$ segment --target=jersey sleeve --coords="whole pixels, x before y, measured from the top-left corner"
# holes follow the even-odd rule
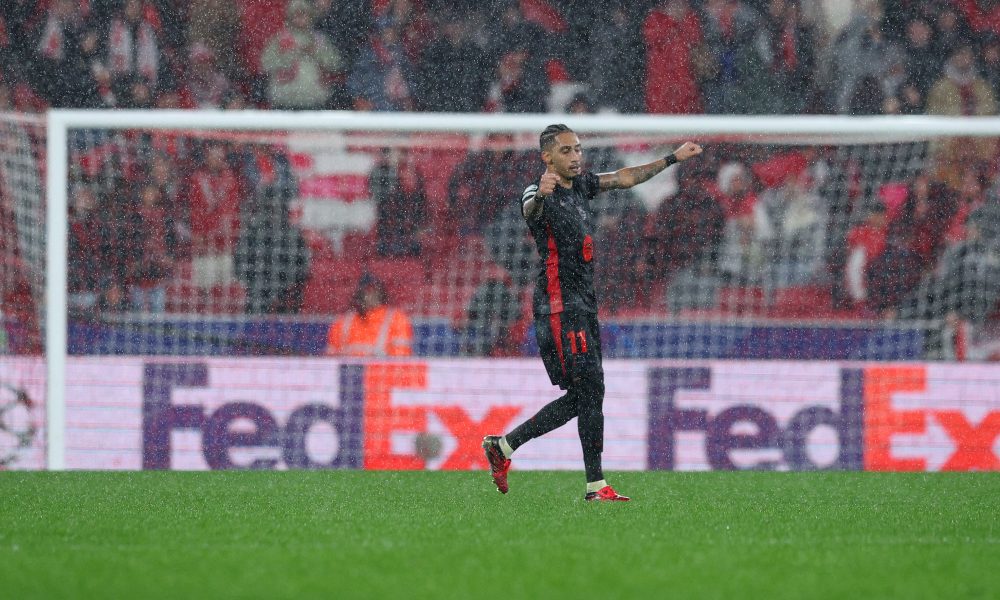
[[[587,171],[578,178],[580,181],[580,189],[585,198],[592,199],[596,197],[600,190],[600,186],[599,175],[593,172]]]

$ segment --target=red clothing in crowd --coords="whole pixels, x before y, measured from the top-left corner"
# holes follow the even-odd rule
[[[646,106],[648,113],[703,113],[701,97],[692,62],[692,49],[701,44],[702,36],[700,24],[694,11],[688,10],[680,21],[658,10],[653,10],[644,22],[643,35],[647,48]]]
[[[165,209],[160,206],[139,206],[137,210],[137,236],[138,252],[136,258],[136,264],[131,267],[129,282],[140,287],[147,288],[160,284],[169,274],[169,266],[170,260],[167,245],[167,222]]]
[[[722,207],[727,220],[747,218],[753,216],[755,207],[757,203],[757,195],[753,191],[749,191],[744,194],[736,196],[729,196],[721,192],[718,188],[713,186],[713,193]]]
[[[191,178],[189,185],[189,196],[191,215],[191,225],[193,246],[196,253],[204,253],[208,251],[228,251],[232,249],[239,234],[240,212],[240,187],[238,179],[231,169],[225,168],[214,173],[206,169],[200,169]]]
[[[861,247],[865,249],[866,259],[869,264],[877,257],[883,253],[886,245],[886,236],[887,232],[885,227],[877,227],[867,223],[863,223],[852,228],[848,235],[847,242],[849,248],[857,248]]]
[[[1000,34],[1000,5],[994,4],[990,6],[985,3],[974,0],[955,0],[955,4],[961,9],[969,23],[976,32],[991,31]]]

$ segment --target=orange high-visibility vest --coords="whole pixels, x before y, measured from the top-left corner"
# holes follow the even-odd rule
[[[353,311],[345,314],[334,322],[329,328],[327,354],[346,356],[408,356],[412,354],[412,325],[404,313],[385,306],[381,306],[372,310],[362,318]]]

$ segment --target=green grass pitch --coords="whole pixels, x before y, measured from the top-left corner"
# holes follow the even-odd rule
[[[584,504],[581,473],[513,472],[509,496],[498,495],[485,473],[380,472],[72,473],[0,473],[0,598],[24,600],[36,598],[585,598],[1000,598],[1000,474],[744,473],[614,473],[608,479],[635,500],[627,504]]]

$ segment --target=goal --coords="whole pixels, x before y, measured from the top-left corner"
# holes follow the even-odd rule
[[[861,434],[847,426],[849,373],[871,367],[989,360],[999,347],[993,340],[1000,283],[1000,227],[995,169],[1000,119],[927,117],[682,117],[593,115],[479,115],[177,111],[51,111],[45,118],[0,114],[0,213],[5,350],[0,360],[0,382],[10,392],[0,400],[0,458],[13,468],[480,468],[477,441],[484,431],[501,431],[556,396],[537,360],[530,299],[537,276],[536,252],[518,211],[519,193],[542,173],[536,137],[547,124],[564,121],[582,137],[587,167],[599,172],[655,160],[690,138],[707,152],[631,190],[610,192],[595,198],[595,256],[608,384],[608,468],[870,468]],[[373,284],[410,324],[407,356],[327,356],[329,326],[354,307],[360,285]],[[704,442],[682,445],[677,405],[656,400],[665,388],[729,389],[710,403],[704,427],[736,407],[762,406],[766,419],[747,425],[745,452],[725,461]],[[520,465],[539,468],[579,468],[573,427],[525,448]],[[996,410],[995,400],[955,392],[953,399],[979,418]],[[926,468],[947,467],[952,452],[931,439]],[[666,431],[678,447],[653,447],[652,435]]]

